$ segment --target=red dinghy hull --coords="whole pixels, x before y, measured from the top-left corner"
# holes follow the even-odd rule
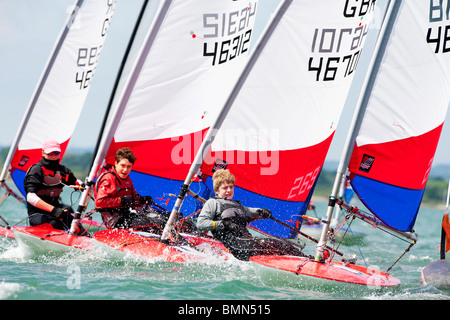
[[[227,248],[219,241],[215,240],[211,238],[200,237],[187,234],[179,234],[193,246],[197,249],[203,251],[209,251],[216,254],[221,255],[226,255],[231,256],[231,254]]]
[[[360,266],[336,261],[321,263],[306,258],[290,256],[256,256],[249,259],[258,265],[286,272],[295,275],[299,282],[306,278],[306,281],[314,278],[319,280],[340,282],[341,283],[377,287],[395,287],[400,285],[400,280],[381,271]]]
[[[178,245],[166,244],[160,241],[160,236],[155,234],[124,229],[107,229],[96,232],[92,237],[71,235],[67,231],[55,229],[49,224],[42,224],[42,225],[30,227],[13,227],[13,235],[20,245],[35,254],[53,252],[66,252],[72,248],[87,250],[92,250],[100,244],[104,245],[122,254],[130,254],[149,259],[160,259],[164,261],[177,262],[199,262],[212,257],[222,259],[220,260],[228,259],[228,250],[219,242],[212,239],[187,235],[182,236],[188,241],[183,244]]]
[[[15,239],[21,244],[32,249],[35,252],[64,252],[72,248],[90,250],[93,242],[92,238],[85,236],[78,236],[70,234],[66,231],[53,228],[50,224],[41,224],[43,225],[28,227],[12,227],[14,233]]]
[[[102,223],[96,221],[91,219],[81,219],[81,222],[83,226],[87,231],[88,230],[92,227],[96,227],[94,228],[99,229],[102,227]],[[15,239],[15,236],[13,230],[2,226],[0,226],[0,237],[4,237],[8,238]],[[24,226],[20,227],[12,227],[20,230],[25,230],[21,228],[31,228],[27,226]],[[48,226],[46,227],[50,227],[52,226]]]
[[[0,226],[0,236],[8,238],[14,239],[14,234],[12,230],[2,226]]]
[[[110,229],[97,232],[93,235],[95,240],[126,254],[130,254],[145,258],[154,259],[160,259],[165,261],[178,262],[197,262],[204,261],[204,259],[212,256],[203,249],[202,244],[210,247],[214,247],[220,251],[221,246],[225,250],[221,243],[215,243],[213,239],[209,244],[207,240],[201,241],[200,238],[193,237],[188,241],[190,245],[169,245],[160,241],[160,236],[144,232],[136,232],[125,229]],[[213,253],[218,252],[213,249]]]

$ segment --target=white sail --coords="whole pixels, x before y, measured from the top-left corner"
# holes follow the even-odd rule
[[[214,126],[215,131],[202,149],[201,154],[203,162],[201,172],[210,176],[220,164],[226,165],[236,176],[236,196],[250,206],[269,208],[284,221],[293,220],[293,227],[300,218],[302,207],[306,208],[338,123],[369,28],[375,7],[368,5],[357,9],[348,7],[345,1],[332,1],[312,3],[306,1],[285,1],[278,15],[266,31],[264,39],[257,45],[248,65],[224,109],[222,117]],[[292,231],[272,222],[258,221],[264,231],[277,236],[290,237],[295,236]],[[211,154],[206,154],[212,139]],[[199,168],[194,166],[190,173],[195,173]]]
[[[94,75],[109,28],[115,8],[116,1],[79,0],[74,3],[73,10],[65,23],[30,102],[12,145],[1,174],[0,180],[3,184],[9,172],[19,189],[24,193],[22,182],[28,167],[41,159],[41,149],[44,141],[48,139],[56,139],[62,146],[62,157],[72,135],[82,109]]]
[[[174,157],[173,151],[180,138],[200,136],[200,140],[223,104],[243,67],[248,53],[259,1],[250,1],[245,3],[230,1],[167,0],[162,1],[131,71],[128,79],[119,95],[117,107],[106,130],[89,175],[89,180],[93,181],[101,164],[105,161],[109,164],[113,164],[116,150],[123,146],[131,147],[138,159],[133,167],[133,173],[138,172],[146,175],[149,179],[155,176],[170,181],[183,179],[188,170],[190,162],[180,164],[180,158]],[[174,192],[171,188],[161,190],[163,184],[145,180],[142,184],[133,176],[133,183],[141,194],[150,194],[157,199],[161,193]],[[89,189],[83,193],[78,212],[81,213],[86,205]]]
[[[407,232],[413,229],[430,170],[439,141],[450,100],[450,59],[444,34],[448,28],[444,13],[447,5],[416,0],[400,2],[397,16],[391,35],[386,43],[373,86],[368,93],[367,105],[361,125],[358,132],[349,166],[350,176],[353,189],[373,213],[386,224],[396,229]]]
[[[337,189],[348,168],[353,189],[369,210],[387,227],[410,237],[406,232],[412,232],[418,212],[426,183],[450,100],[450,62],[444,33],[447,28],[445,14],[447,6],[440,2],[414,0],[402,1],[390,1],[387,18],[370,69],[347,140],[330,199],[334,199],[337,194]],[[321,239],[325,241],[327,231],[325,226]],[[328,217],[332,216],[333,206],[329,206]],[[317,255],[320,259],[321,254],[319,246]]]

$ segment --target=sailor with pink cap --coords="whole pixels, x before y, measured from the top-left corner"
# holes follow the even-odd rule
[[[60,164],[60,159],[61,147],[57,140],[51,139],[44,142],[42,149],[42,157],[40,161],[29,168],[24,180],[24,186],[26,193],[27,207],[29,218],[29,222],[31,226],[39,225],[45,223],[50,223],[54,228],[65,230],[69,228],[73,219],[71,207],[61,203],[59,198],[63,188],[66,185],[81,185],[70,169],[65,166]]]

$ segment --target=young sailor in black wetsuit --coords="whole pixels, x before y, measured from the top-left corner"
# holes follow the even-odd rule
[[[48,140],[43,144],[42,157],[40,161],[29,168],[24,179],[24,186],[26,193],[28,215],[31,227],[45,223],[49,223],[56,229],[69,229],[73,218],[72,214],[73,210],[68,206],[60,203],[59,198],[64,185],[80,186],[81,184],[77,179],[70,169],[60,164],[60,155],[61,151],[60,144],[55,140]]]
[[[305,256],[301,251],[286,241],[276,239],[255,237],[246,229],[247,224],[256,220],[270,218],[271,212],[267,209],[251,208],[242,206],[240,202],[232,200],[234,194],[235,178],[229,171],[221,169],[216,171],[213,176],[213,185],[216,197],[209,199],[205,204],[197,220],[197,228],[200,230],[209,230],[213,234],[214,238],[222,242],[227,249],[238,259],[243,260],[249,260],[250,256],[261,255],[288,255]]]

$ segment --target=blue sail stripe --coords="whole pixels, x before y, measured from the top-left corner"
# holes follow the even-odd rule
[[[302,225],[300,216],[306,212],[309,201],[303,202],[299,202],[283,201],[262,196],[241,188],[235,186],[235,191],[234,200],[240,200],[242,204],[249,207],[266,208],[270,209],[275,217],[280,220],[295,227],[296,225],[296,220],[300,220],[298,225]],[[129,174],[138,193],[142,195],[151,195],[157,204],[171,211],[177,198],[169,195],[172,194],[177,195],[183,182],[149,175],[133,171]],[[283,226],[269,219],[254,221],[251,225],[262,231],[278,237],[287,238],[294,238],[297,234]],[[190,189],[206,199],[214,195],[212,185],[211,177],[208,177],[207,181],[203,182],[192,182]],[[188,195],[184,200],[180,211],[186,216],[202,208],[202,203]]]
[[[361,176],[356,175],[351,182],[353,189],[365,206],[376,216],[387,225],[400,231],[408,232],[413,231],[413,229],[422,199],[424,193],[424,189],[417,190],[409,189],[387,184]]]
[[[11,176],[16,186],[24,197],[26,197],[26,193],[24,189],[24,181],[26,173],[25,171],[19,169],[15,169],[12,173]]]
[[[179,192],[184,181],[173,180],[150,175],[134,171],[130,172],[130,178],[132,179],[134,187],[139,194],[144,196],[151,195],[156,204],[164,208],[170,212],[174,205]],[[180,211],[186,216],[202,208],[202,203],[190,196],[187,196],[184,200]],[[206,199],[210,198],[210,192],[201,182],[192,182],[190,189]]]
[[[233,200],[237,200],[241,201],[243,205],[248,207],[265,208],[270,209],[274,217],[294,227],[301,226],[302,220],[301,216],[306,212],[312,192],[311,191],[307,201],[301,202],[285,201],[264,196],[236,186],[234,192]],[[252,226],[264,232],[277,237],[286,238],[295,238],[298,234],[294,232],[274,221],[269,219],[259,220],[250,224]],[[209,176],[205,184],[212,189],[212,180]]]

